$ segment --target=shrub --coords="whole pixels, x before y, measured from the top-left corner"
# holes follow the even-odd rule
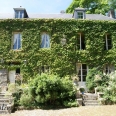
[[[104,96],[103,97],[106,105],[107,104],[116,104],[116,72],[112,72],[114,73],[109,74],[109,79],[107,88],[105,88],[103,92],[104,92]]]
[[[87,75],[86,80],[86,84],[87,88],[89,91],[90,92],[94,92],[94,88],[96,87],[96,84],[94,80],[95,79],[95,75],[101,74],[98,70],[97,68],[92,68],[94,69],[90,69]]]
[[[23,95],[22,93],[20,100],[20,104],[28,108],[31,108],[33,103],[33,97],[32,96],[28,94],[28,89],[26,89],[23,91]]]
[[[60,107],[64,107],[62,106],[68,107],[77,106],[77,102],[75,100],[75,96],[76,92],[73,85],[72,80],[71,81],[68,77],[62,78],[58,77],[60,76],[55,75],[41,74],[42,75],[38,75],[30,82],[29,87],[29,89],[26,95],[22,95],[20,101],[21,105],[26,106],[26,105],[30,106],[29,105],[28,103],[27,105],[25,101],[30,102],[30,104],[34,104],[35,106],[44,107],[50,106],[55,107],[55,106]],[[24,99],[28,96],[30,96],[30,99],[26,99],[26,100]],[[33,103],[31,102],[32,100],[33,102]]]
[[[92,68],[94,69],[90,69],[87,75],[86,83],[87,89],[88,87],[89,92],[94,92],[95,87],[104,88],[102,87],[107,87],[109,83],[109,79],[108,75],[105,75],[101,72],[99,72],[101,71],[96,68]]]

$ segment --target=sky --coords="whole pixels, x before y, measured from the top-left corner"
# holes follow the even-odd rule
[[[0,0],[0,13],[12,13],[14,12],[13,8],[19,8],[21,5],[23,9],[24,7],[28,13],[60,13],[61,10],[66,10],[67,7],[71,4],[72,0]]]

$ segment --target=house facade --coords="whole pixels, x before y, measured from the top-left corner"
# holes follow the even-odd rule
[[[42,72],[53,73],[57,74],[63,77],[67,75],[77,75],[79,78],[79,86],[85,86],[86,81],[86,77],[89,70],[94,67],[100,67],[100,70],[104,73],[110,73],[115,70],[116,60],[115,62],[116,56],[116,22],[115,18],[106,16],[99,14],[86,14],[85,9],[81,8],[76,8],[73,14],[65,14],[64,12],[59,14],[28,14],[25,8],[14,8],[14,14],[0,14],[0,76],[1,82],[5,85],[8,81],[14,84],[17,79],[22,80],[22,77],[24,81],[34,77],[37,73],[41,74]]]

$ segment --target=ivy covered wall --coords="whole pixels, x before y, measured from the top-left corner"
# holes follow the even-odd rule
[[[50,66],[50,70],[52,73],[56,73],[60,75],[60,76],[76,74],[76,63],[86,63],[90,68],[98,66],[102,68],[105,63],[108,63],[116,65],[116,22],[114,21],[104,21],[82,20],[78,20],[72,19],[68,20],[64,19],[65,20],[59,19],[8,19],[4,20],[0,20],[0,59],[4,59],[4,63],[0,62],[0,69],[4,68],[10,70],[14,69],[19,67],[21,70],[21,72],[26,79],[35,75],[39,72],[39,67],[43,66],[44,65]],[[19,32],[17,31],[22,32],[22,49],[20,50],[15,50],[11,49],[12,44],[13,32]],[[40,48],[41,38],[41,33],[43,32],[47,32],[50,36],[50,40],[51,48]],[[106,33],[110,33],[111,35],[113,47],[109,50],[104,50],[104,36]],[[83,33],[85,37],[86,50],[79,50],[79,46],[77,44],[79,40],[78,33]],[[64,34],[65,36],[67,41],[66,45],[62,46],[61,44],[61,40]],[[26,64],[25,65],[24,60],[27,60]],[[13,63],[14,65],[9,65]]]

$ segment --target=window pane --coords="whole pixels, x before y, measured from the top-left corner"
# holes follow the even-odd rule
[[[77,34],[79,35],[78,38],[78,45],[80,50],[84,50],[85,48],[85,36],[82,34]]]
[[[15,11],[15,18],[19,18],[19,11]]]
[[[41,39],[41,48],[49,48],[50,46],[50,38],[48,34],[42,34]]]
[[[107,50],[111,49],[112,47],[112,42],[111,35],[110,34],[106,34],[105,37],[105,42],[104,49]]]
[[[78,18],[83,19],[83,12],[78,12]]]
[[[83,76],[83,81],[86,81],[86,76],[87,75]]]
[[[13,49],[20,49],[21,47],[21,34],[19,33],[15,34],[14,33],[13,44]]]
[[[81,81],[81,68],[78,73],[79,81]]]
[[[20,18],[24,18],[24,11],[20,11]]]

